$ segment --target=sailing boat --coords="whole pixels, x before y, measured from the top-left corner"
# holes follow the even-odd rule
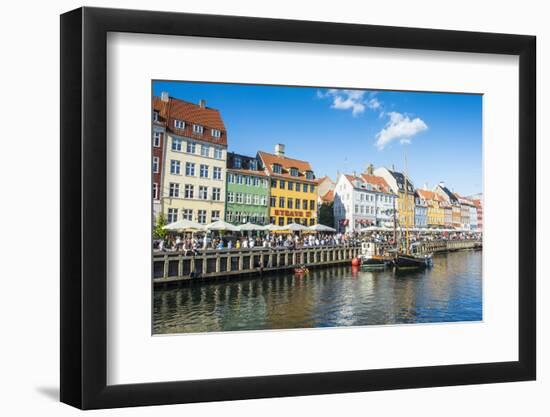
[[[402,248],[397,253],[394,259],[394,264],[398,269],[411,268],[426,268],[433,265],[432,254],[423,256],[414,254],[410,252],[409,233],[409,206],[408,189],[407,166],[406,154],[405,156],[404,179],[404,191],[405,195],[404,202],[404,209],[403,209],[405,220],[405,232],[406,240],[405,253],[402,252]]]

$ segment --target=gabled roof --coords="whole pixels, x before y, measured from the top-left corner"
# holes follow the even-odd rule
[[[315,183],[315,179],[309,181],[306,177],[306,171],[310,171],[313,172],[312,168],[309,162],[290,158],[283,156],[276,155],[259,150],[258,154],[264,165],[268,175],[278,177]],[[273,164],[279,164],[282,168],[282,173],[280,174],[273,172]],[[299,174],[298,177],[292,176],[290,173],[291,168],[296,168]]]
[[[179,99],[169,97],[168,102],[163,101],[160,97],[153,97],[153,109],[159,111],[159,123],[164,124],[167,130],[177,135],[185,136],[194,138],[204,141],[227,146],[227,132],[222,118],[220,112],[216,109],[205,107]],[[204,130],[202,134],[197,134],[193,132],[192,124],[203,126]],[[179,129],[174,126],[174,120],[180,120],[185,122],[185,128]],[[220,137],[214,137],[211,133],[212,129],[218,130],[222,133]]]
[[[266,176],[264,171],[255,157],[251,157],[245,155],[228,152],[227,157],[227,170],[232,172],[237,173],[252,175]],[[237,157],[241,158],[241,167],[239,168],[235,167],[235,158]],[[252,170],[251,161],[257,161],[256,168]]]
[[[346,178],[352,185],[355,189],[378,192],[392,193],[386,181],[381,177],[365,174],[361,174],[361,176],[357,176],[345,174],[344,175]],[[361,186],[357,187],[355,182],[359,182],[361,184],[369,184],[374,187],[370,190]]]
[[[436,193],[432,191],[422,189],[418,189],[417,191],[420,197],[426,200],[434,200],[438,201],[439,199]]]
[[[388,169],[388,171],[395,179],[400,192],[404,192],[405,190],[405,178],[404,174],[400,172],[394,171]],[[409,177],[407,175],[407,191],[413,193],[414,191],[414,185]]]
[[[458,200],[454,194],[446,187],[440,184],[436,187],[438,187],[447,195],[451,202],[456,203],[458,203]]]
[[[322,196],[321,195],[321,199],[322,201],[327,203],[335,201],[334,200],[334,191],[332,190],[330,190]]]
[[[324,177],[314,179],[316,180],[314,181],[319,185],[324,182],[327,181],[328,181],[333,184],[335,184],[329,176],[322,176]]]

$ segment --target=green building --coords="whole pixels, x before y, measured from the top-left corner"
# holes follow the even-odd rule
[[[270,189],[269,186],[269,179],[265,173],[259,167],[260,165],[256,157],[250,157],[233,153],[228,153],[227,158],[226,210],[225,218],[227,222],[237,225],[249,222],[256,224],[265,225],[269,223],[268,205]]]

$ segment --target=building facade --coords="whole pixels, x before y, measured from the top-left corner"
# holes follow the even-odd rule
[[[450,208],[450,218],[446,217],[446,226],[449,227],[459,228],[463,226],[462,225],[461,206],[455,194],[449,190],[446,186],[444,182],[440,182],[434,189],[434,192],[440,196],[447,204]]]
[[[436,228],[445,226],[445,212],[444,208],[441,203],[441,199],[435,192],[424,189],[417,189],[417,193],[427,207],[427,227]],[[452,215],[449,210],[449,217]],[[451,221],[450,217],[449,222]]]
[[[183,219],[191,220],[203,224],[225,219],[226,184],[227,134],[221,115],[218,110],[206,107],[205,101],[195,104],[173,98],[163,93],[159,99],[167,105],[166,120],[164,171],[161,193],[161,209],[169,223]]]
[[[417,228],[426,228],[428,224],[427,222],[428,212],[428,207],[425,201],[420,196],[416,191],[415,193],[415,213],[414,226]]]
[[[152,190],[153,210],[154,222],[156,222],[161,211],[161,203],[163,179],[165,155],[165,145],[166,121],[168,106],[168,102],[163,100],[159,97],[154,97],[153,102],[152,127]]]
[[[309,162],[290,158],[285,155],[285,148],[282,143],[275,146],[275,154],[259,151],[257,156],[262,168],[268,177],[270,188],[269,211],[269,220],[271,224],[283,225],[297,223],[310,226],[317,224],[317,186],[313,170]]]
[[[391,190],[397,197],[396,203],[398,224],[402,227],[413,227],[415,223],[415,190],[414,185],[408,177],[406,178],[403,173],[391,170],[384,167],[374,169],[374,175],[381,177],[385,180]]]
[[[257,158],[231,153],[227,155],[227,170],[226,201],[225,220],[236,225],[249,222],[262,225],[269,223],[269,210],[268,206],[269,198],[269,178],[261,168]]]
[[[483,229],[483,213],[482,200],[480,199],[474,199],[473,202],[476,208],[477,220],[477,230],[482,231]]]
[[[393,225],[393,211],[395,204],[395,196],[383,178],[366,173],[359,176],[355,175],[340,175],[334,191],[334,210],[335,228],[341,232],[359,232],[364,228],[371,226],[388,226]]]

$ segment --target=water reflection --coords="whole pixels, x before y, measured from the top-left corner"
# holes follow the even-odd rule
[[[246,330],[281,329],[407,323],[477,321],[482,319],[482,285],[481,272],[482,252],[467,251],[435,256],[433,268],[428,270],[400,272],[390,269],[383,271],[363,271],[346,267],[312,270],[308,276],[302,278],[286,273],[250,279],[162,289],[155,289],[154,300],[153,330],[154,334]]]

